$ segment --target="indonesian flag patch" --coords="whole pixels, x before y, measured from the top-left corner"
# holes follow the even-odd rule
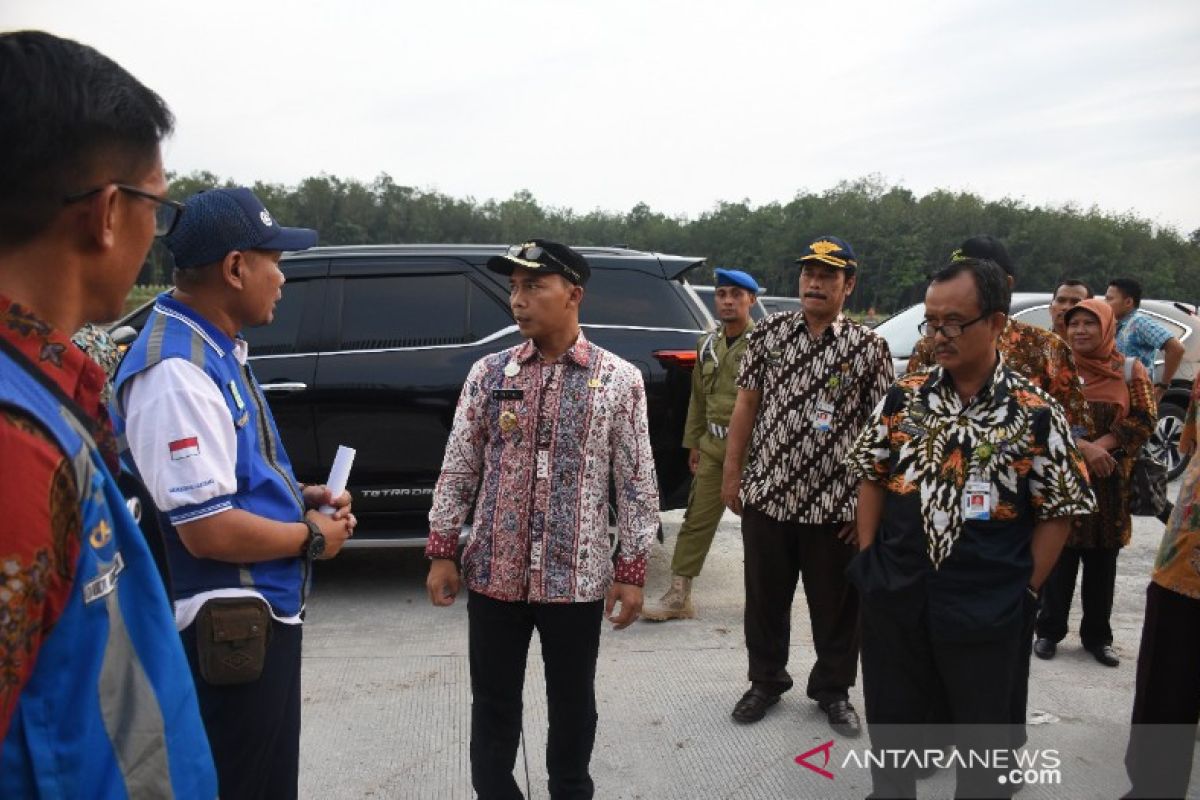
[[[198,455],[200,453],[198,437],[193,436],[169,442],[169,449],[172,460],[178,460]]]

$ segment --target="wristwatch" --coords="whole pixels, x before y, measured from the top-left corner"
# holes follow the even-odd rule
[[[326,541],[325,537],[316,524],[307,518],[302,520],[308,529],[308,535],[301,549],[300,555],[309,559],[319,559],[325,551]]]

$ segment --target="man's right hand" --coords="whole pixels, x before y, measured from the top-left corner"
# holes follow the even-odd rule
[[[1076,444],[1084,458],[1090,474],[1103,478],[1111,475],[1116,466],[1116,462],[1112,455],[1102,447],[1086,440],[1078,440]]]
[[[326,560],[331,559],[339,553],[347,539],[353,535],[353,529],[356,522],[353,514],[337,519],[314,510],[309,510],[305,515],[306,519],[316,524],[325,538],[325,549],[319,559]]]
[[[691,474],[695,475],[699,465],[700,457],[700,451],[696,448],[691,448],[689,452],[688,465]]]
[[[449,606],[453,604],[460,589],[461,581],[455,560],[444,558],[436,558],[431,560],[426,586],[432,604],[436,606]]]
[[[721,497],[723,504],[737,515],[740,516],[743,510],[740,498],[741,481],[739,477],[735,475],[731,476],[727,475],[723,477],[721,493]]]

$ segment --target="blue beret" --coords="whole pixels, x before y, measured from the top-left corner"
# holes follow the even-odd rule
[[[716,286],[735,286],[749,291],[754,294],[758,294],[759,286],[753,277],[744,271],[718,268],[715,270],[716,280]]]

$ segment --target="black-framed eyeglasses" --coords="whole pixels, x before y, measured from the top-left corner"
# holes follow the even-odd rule
[[[948,323],[941,325],[934,325],[928,320],[923,320],[917,327],[918,332],[924,337],[930,337],[939,332],[947,339],[952,339],[957,338],[962,335],[967,327],[987,318],[990,314],[984,314],[976,318],[963,323]]]
[[[185,209],[184,204],[143,190],[133,186],[114,182],[113,184],[120,190],[132,195],[157,203],[155,237],[163,237],[169,235],[175,228]],[[80,201],[99,193],[109,184],[67,196],[63,199],[64,205]]]

